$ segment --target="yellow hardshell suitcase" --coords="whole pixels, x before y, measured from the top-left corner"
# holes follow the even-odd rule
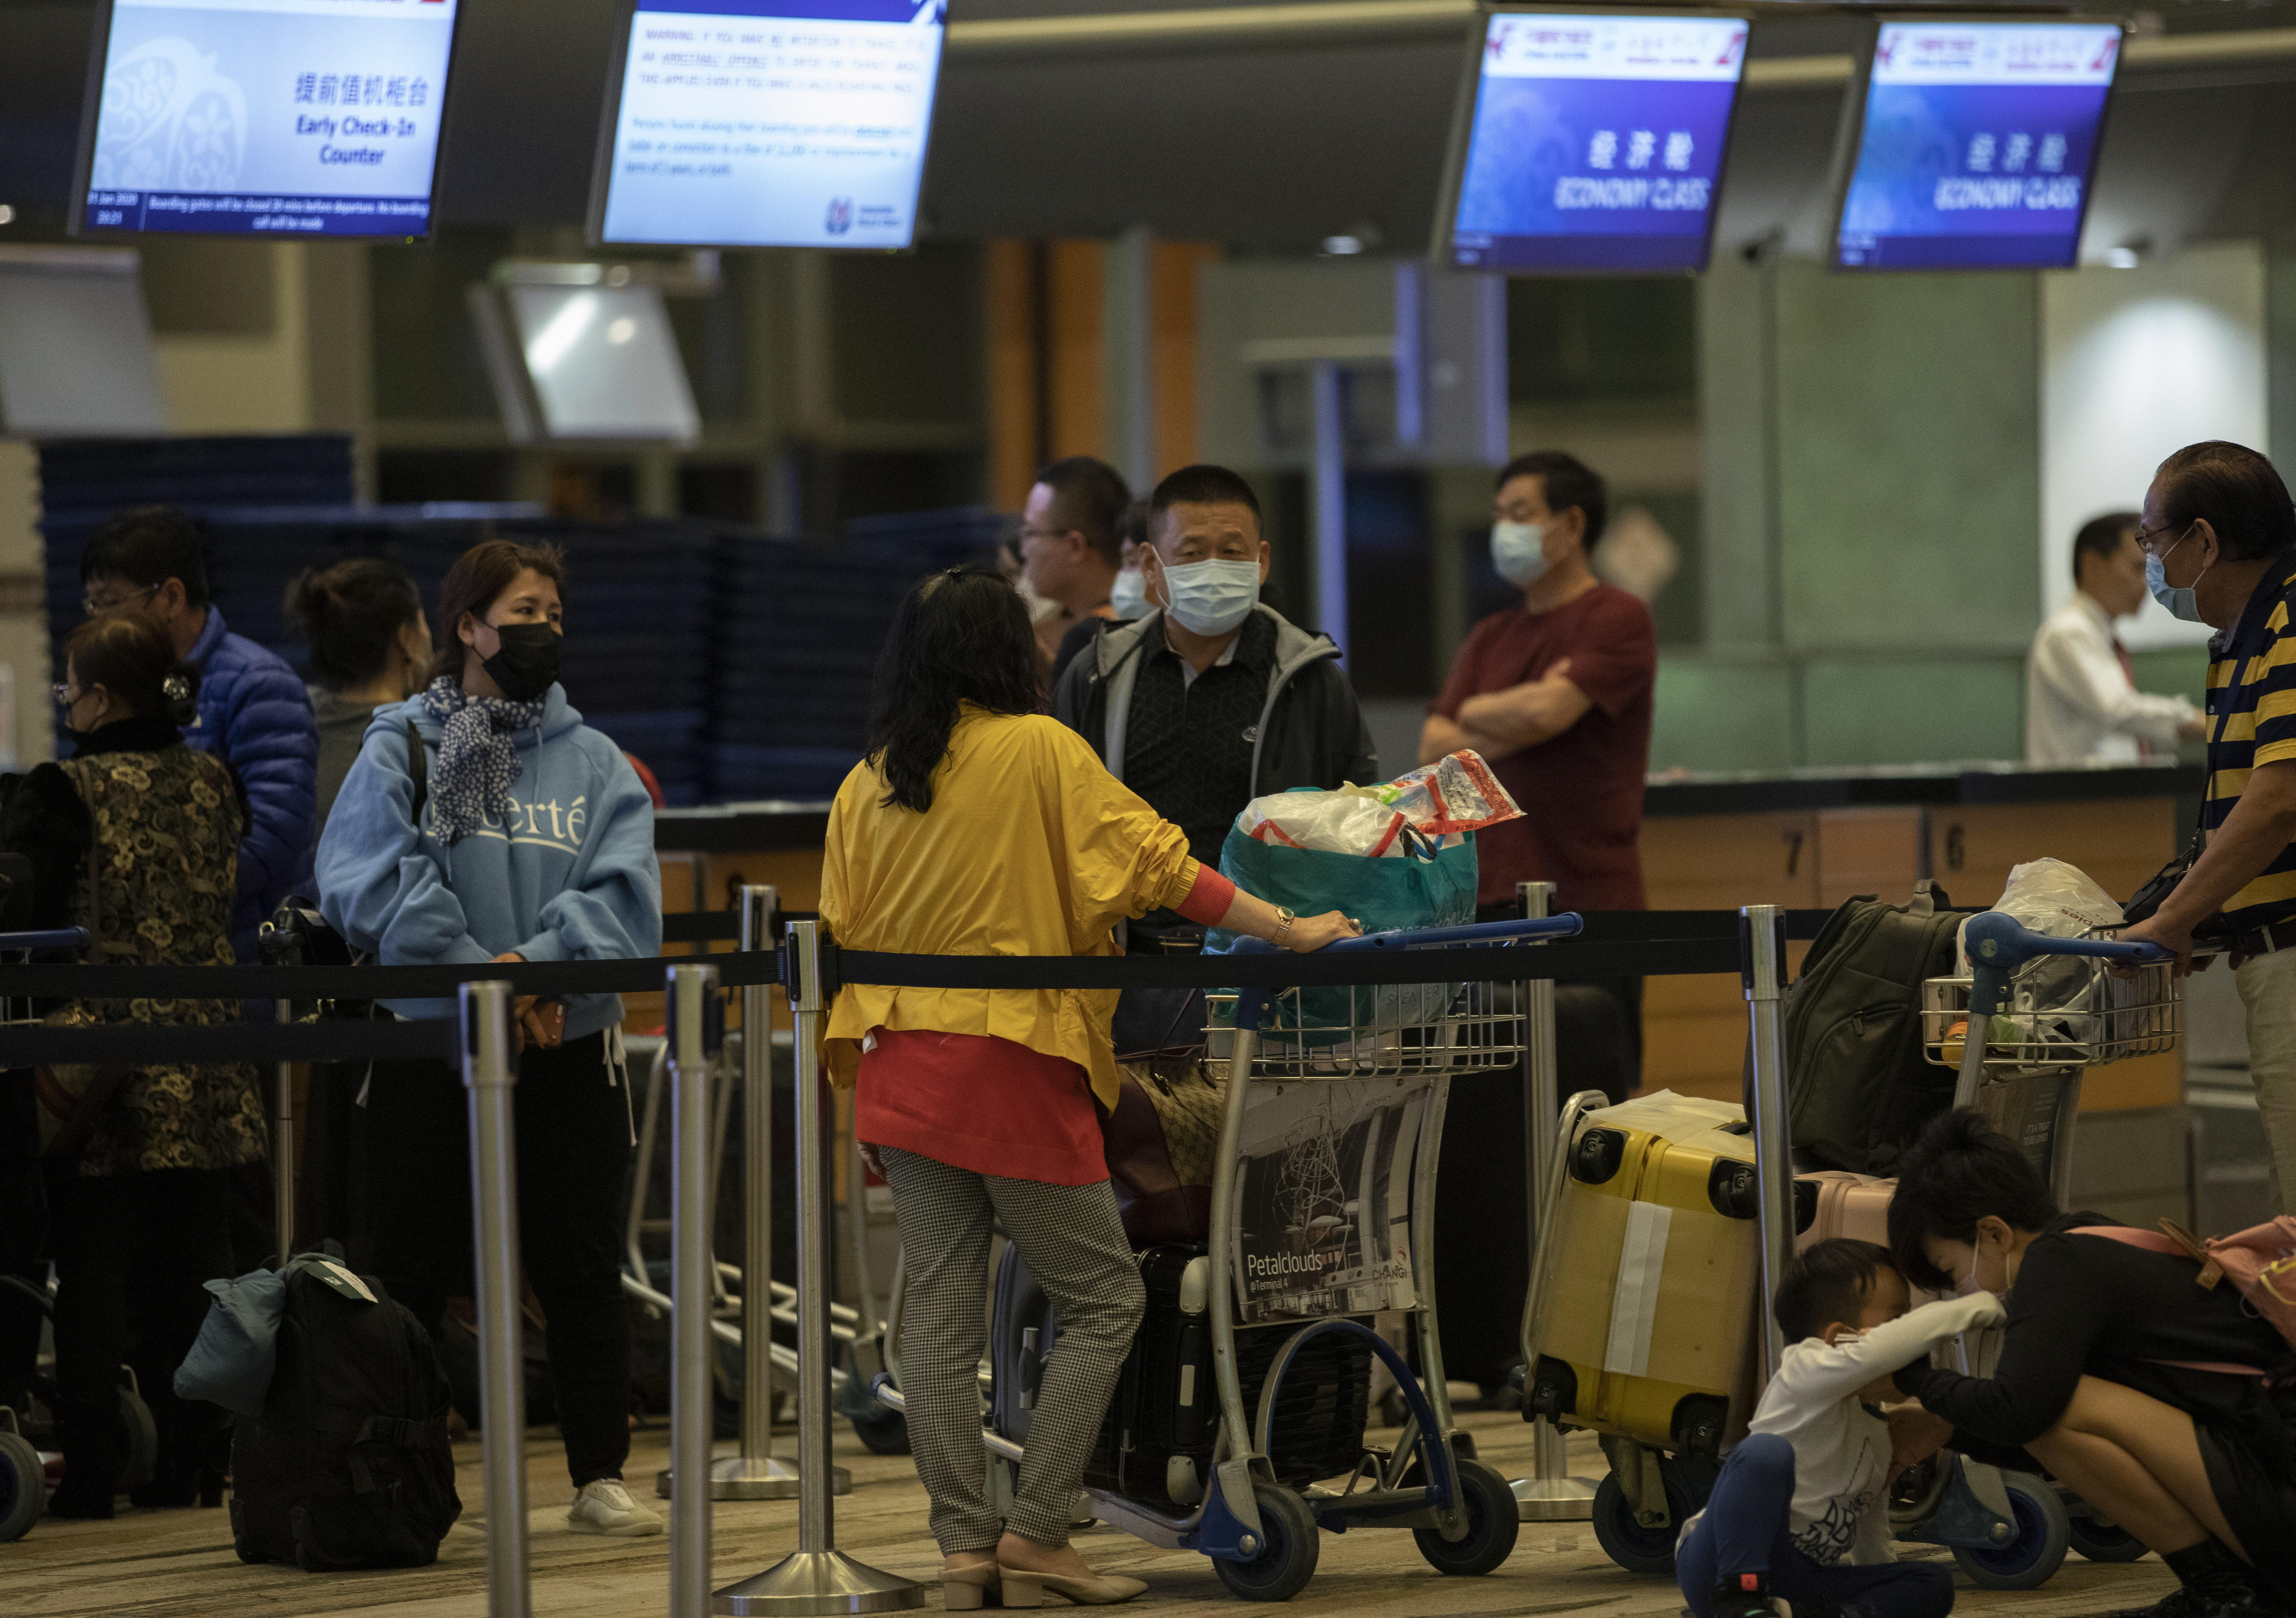
[[[1526,1390],[1532,1414],[1669,1451],[1711,1459],[1743,1433],[1750,1409],[1759,1270],[1758,1204],[1752,1145],[1739,1106],[1664,1091],[1582,1114],[1570,1139],[1559,1191],[1545,1220],[1533,1279],[1536,1364]]]

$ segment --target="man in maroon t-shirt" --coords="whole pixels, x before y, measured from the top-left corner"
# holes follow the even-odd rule
[[[1471,747],[1488,761],[1525,814],[1478,835],[1480,916],[1486,920],[1517,916],[1517,883],[1529,879],[1556,883],[1555,909],[1641,909],[1646,905],[1637,844],[1652,717],[1656,656],[1653,619],[1641,600],[1594,577],[1587,554],[1603,532],[1608,505],[1603,479],[1566,453],[1541,452],[1518,456],[1498,473],[1491,557],[1500,576],[1522,591],[1522,601],[1478,622],[1457,655],[1422,731],[1422,763]],[[1494,1282],[1529,1276],[1529,1239],[1521,1219],[1491,1219],[1489,1210],[1524,1205],[1523,1087],[1492,1083],[1456,1088],[1439,1166],[1445,1185],[1475,1187],[1474,1196],[1439,1198],[1434,1235],[1438,1294],[1445,1299],[1445,1359],[1455,1374],[1495,1390],[1518,1352],[1520,1291]],[[1640,980],[1556,983],[1555,1031],[1562,1093],[1594,1087],[1621,1101],[1641,1082]]]
[[[1652,724],[1656,655],[1653,621],[1644,602],[1595,578],[1587,559],[1606,520],[1606,497],[1602,479],[1567,454],[1541,452],[1519,456],[1500,472],[1492,538],[1493,563],[1524,600],[1477,623],[1461,649],[1423,730],[1419,756],[1424,763],[1465,747],[1480,752],[1524,811],[1524,817],[1479,835],[1480,903],[1511,916],[1520,880],[1554,881],[1556,909],[1641,909],[1646,904],[1637,846]]]

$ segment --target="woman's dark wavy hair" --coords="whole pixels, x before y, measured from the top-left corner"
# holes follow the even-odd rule
[[[1002,714],[1031,714],[1042,709],[1035,637],[1019,595],[1001,576],[986,569],[966,566],[933,572],[911,589],[899,606],[877,663],[865,753],[887,786],[881,805],[928,811],[932,802],[931,776],[946,756],[961,701]]]
[[[2057,1217],[2059,1211],[2044,1179],[2022,1151],[1972,1109],[1958,1109],[1936,1117],[1898,1160],[1896,1186],[1888,1211],[1889,1245],[1898,1269],[1914,1286],[1950,1293],[1958,1280],[1931,1263],[1922,1244],[1929,1238],[1973,1244],[1980,1219],[1997,1216],[2014,1230],[2036,1233]]]

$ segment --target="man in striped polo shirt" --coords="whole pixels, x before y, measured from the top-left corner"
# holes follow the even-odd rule
[[[2287,1187],[2296,1187],[2296,511],[2282,478],[2262,454],[2226,441],[2189,445],[2161,463],[2144,502],[2138,538],[2163,604],[2213,627],[2206,710],[2208,784],[2203,814],[2206,850],[2152,916],[2121,934],[2172,949],[2188,971],[2194,931],[2231,937],[2236,983],[2245,1009],[2251,1075],[2273,1160],[2276,1202],[2287,1212]]]

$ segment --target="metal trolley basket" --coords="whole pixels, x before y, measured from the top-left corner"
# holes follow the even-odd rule
[[[1927,980],[1923,986],[1923,1040],[1931,1063],[1960,1070],[1953,1105],[1972,1107],[2024,1150],[2062,1207],[2070,1194],[2071,1150],[2083,1075],[2087,1068],[2172,1049],[2183,1026],[2173,961],[2152,945],[2119,943],[2108,929],[2070,940],[2033,933],[2000,911],[1972,916],[1964,932],[1972,974]],[[1947,1454],[1901,1478],[1890,1501],[1893,1534],[1902,1540],[1947,1544],[1972,1581],[1991,1588],[2032,1588],[2053,1576],[2069,1547],[2096,1562],[2129,1561],[2145,1555],[2144,1545],[2079,1498],[2044,1480]],[[1999,1351],[2000,1333],[1989,1330],[1940,1351],[1965,1373],[1989,1374]]]
[[[1523,1053],[1521,1014],[1508,993],[1518,973],[1498,969],[1488,981],[1244,990],[1210,997],[1209,1058],[1226,1073],[1206,1250],[1189,1285],[1205,1299],[1218,1416],[1205,1477],[1188,1465],[1138,1479],[1098,1464],[1088,1469],[1085,1510],[1155,1545],[1204,1553],[1231,1592],[1250,1600],[1286,1600],[1307,1584],[1319,1559],[1319,1529],[1409,1527],[1430,1565],[1448,1574],[1486,1573],[1512,1554],[1520,1524],[1509,1482],[1474,1458],[1472,1438],[1456,1429],[1446,1393],[1433,1285],[1432,1211],[1447,1085],[1455,1074],[1513,1067]],[[1360,1400],[1325,1415],[1324,1437],[1349,1447],[1331,1422],[1353,1423],[1354,1466],[1341,1482],[1304,1482],[1277,1451],[1284,1388],[1310,1348],[1343,1348],[1386,1364],[1406,1405],[1406,1425],[1391,1449],[1370,1447]],[[1326,954],[1507,945],[1577,934],[1579,916],[1375,934],[1332,945]],[[1415,1335],[1420,1377],[1366,1317],[1401,1310]],[[986,1426],[983,1440],[1001,1483],[1025,1448]],[[879,1377],[879,1399],[902,1409],[893,1376]],[[1119,1450],[1132,1440],[1121,1423],[1111,1423]],[[1134,1359],[1152,1351],[1144,1332]]]

